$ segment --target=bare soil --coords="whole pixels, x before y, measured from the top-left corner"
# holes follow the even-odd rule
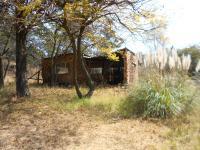
[[[147,121],[140,119],[103,119],[100,117],[92,115],[80,110],[73,112],[64,112],[52,110],[52,109],[45,105],[41,106],[27,102],[23,102],[21,103],[4,105],[0,112],[1,112],[0,129],[0,149],[5,150],[102,150],[106,149],[111,150],[143,150],[160,149],[162,144],[165,140],[163,134],[168,128],[159,122]]]

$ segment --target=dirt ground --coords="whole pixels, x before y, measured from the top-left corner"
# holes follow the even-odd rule
[[[106,149],[111,150],[144,150],[159,149],[165,139],[162,133],[169,129],[159,122],[148,121],[137,119],[121,120],[123,119],[103,119],[100,117],[90,115],[81,110],[73,112],[61,112],[51,110],[48,106],[39,106],[31,104],[30,105],[16,104],[16,107],[4,105],[4,111],[0,121],[0,149],[5,150],[102,150]]]

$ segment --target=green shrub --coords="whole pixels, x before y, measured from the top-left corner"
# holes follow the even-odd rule
[[[164,118],[172,116],[181,114],[183,112],[187,109],[188,110],[192,100],[184,84],[184,82],[177,78],[172,78],[168,76],[168,77],[157,76],[153,78],[140,81],[139,80],[138,86],[131,90],[130,94],[128,96],[125,100],[123,100],[119,107],[119,111],[122,115],[126,117],[135,116],[153,117],[160,118]]]

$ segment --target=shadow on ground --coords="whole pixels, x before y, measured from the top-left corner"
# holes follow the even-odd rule
[[[0,127],[0,149],[5,149],[3,150],[10,149],[14,150],[17,149],[25,149],[29,150],[34,149],[55,149],[64,147],[67,148],[70,143],[77,144],[79,143],[79,139],[77,135],[77,131],[80,124],[78,120],[69,114],[63,114],[49,110],[47,106],[42,108],[32,105],[24,104],[28,102],[23,102],[19,103],[8,103],[0,106],[2,111],[1,110]]]

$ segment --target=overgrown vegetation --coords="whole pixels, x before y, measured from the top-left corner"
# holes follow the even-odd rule
[[[99,120],[115,120],[119,121],[125,118],[131,119],[136,116],[135,120],[142,118],[149,120],[149,118],[155,118],[162,126],[166,126],[170,129],[164,134],[165,142],[162,149],[179,149],[180,147],[183,149],[199,149],[199,135],[200,123],[198,113],[200,108],[198,91],[199,87],[197,80],[193,80],[186,75],[190,65],[191,60],[190,57],[178,57],[177,53],[171,52],[167,57],[168,59],[161,55],[156,55],[156,59],[152,58],[148,58],[146,68],[140,68],[140,79],[135,85],[129,88],[117,87],[98,87],[94,93],[94,96],[90,98],[84,98],[80,100],[74,91],[69,88],[53,87],[51,88],[43,86],[31,85],[30,88],[32,94],[31,97],[18,99],[15,95],[14,85],[9,85],[0,90],[0,119],[16,113],[21,110],[34,110],[36,113],[46,115],[51,112],[70,114],[74,115],[75,114],[86,116],[90,118],[102,118]],[[86,88],[82,87],[80,90],[84,93],[88,92]],[[159,61],[152,61],[153,59]]]
[[[192,104],[193,96],[194,91],[193,91],[186,87],[189,85],[185,85],[185,81],[180,77],[164,76],[164,77],[160,75],[155,73],[154,75],[147,79],[143,79],[139,81],[138,85],[131,90],[127,98],[121,103],[120,110],[123,116],[128,117],[135,115],[134,116],[152,117],[161,118],[165,118],[179,115],[184,112],[188,111]]]
[[[18,113],[18,111],[25,110],[29,111],[33,110],[39,113],[47,115],[52,111],[57,113],[74,114],[90,116],[96,119],[100,118],[102,119],[115,120],[119,121],[125,117],[141,116],[152,117],[167,117],[175,115],[179,117],[174,117],[159,121],[162,126],[166,126],[170,128],[164,135],[165,141],[162,149],[178,149],[183,146],[183,149],[199,149],[199,135],[200,123],[198,114],[199,110],[199,97],[198,92],[195,92],[196,86],[189,80],[184,85],[182,80],[170,80],[170,78],[159,80],[155,75],[151,82],[144,78],[141,82],[139,82],[137,87],[133,87],[130,89],[124,89],[120,87],[110,87],[97,88],[92,98],[79,100],[74,90],[72,89],[66,89],[58,87],[52,88],[31,85],[30,89],[33,94],[30,98],[23,99],[16,101],[14,96],[15,90],[14,85],[10,85],[0,91],[0,115],[12,114]],[[178,98],[178,102],[171,101],[171,103],[164,103],[170,98],[167,98],[167,94],[171,94],[174,98]],[[160,91],[160,97],[155,102],[155,93]],[[151,95],[152,92],[152,97],[148,97],[145,102],[146,95]],[[181,95],[173,94],[176,92],[181,92]],[[9,101],[9,105],[6,103],[1,103],[4,101]],[[86,89],[82,87],[81,91],[86,91]],[[162,105],[163,105],[168,109],[163,109]],[[158,109],[152,109],[157,106]],[[179,98],[183,96],[183,100]],[[190,105],[191,101],[194,105]],[[148,106],[146,105],[149,104],[152,108]],[[162,92],[166,90],[167,92]],[[146,102],[150,101],[151,103]],[[142,122],[142,124],[146,121]]]
[[[88,0],[76,1],[40,0],[23,0],[19,1],[4,1],[0,2],[0,16],[1,20],[0,24],[0,40],[9,42],[0,42],[0,48],[3,44],[2,52],[0,52],[2,56],[10,49],[16,61],[16,94],[19,98],[30,96],[27,73],[27,63],[36,64],[41,61],[41,56],[48,56],[51,52],[52,63],[52,67],[54,67],[53,57],[60,53],[67,52],[72,52],[74,57],[72,70],[74,74],[73,77],[75,89],[79,98],[91,97],[95,89],[94,83],[86,66],[83,55],[88,54],[92,56],[98,55],[102,55],[106,56],[110,59],[117,60],[118,58],[113,52],[114,49],[121,47],[126,40],[118,33],[119,30],[124,31],[132,35],[139,37],[143,36],[149,39],[146,35],[149,34],[153,34],[155,30],[160,33],[160,30],[166,28],[166,22],[163,15],[157,15],[157,6],[152,5],[152,2],[144,0],[126,1],[122,0],[104,1],[92,1]],[[85,77],[85,83],[88,88],[88,92],[84,96],[82,92],[79,88],[77,67],[80,66],[81,70]],[[2,88],[3,86],[3,67],[0,62],[0,81],[2,81]],[[54,80],[55,73],[51,70],[52,86],[55,79]],[[7,29],[10,29],[9,36],[2,36]],[[7,40],[13,33],[16,37]]]

